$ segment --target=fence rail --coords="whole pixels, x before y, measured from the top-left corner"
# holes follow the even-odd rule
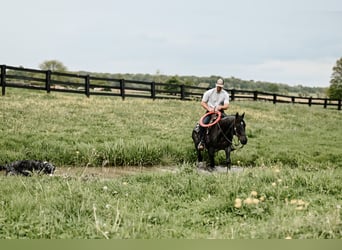
[[[22,88],[40,90],[50,93],[51,91],[84,94],[88,97],[91,95],[116,96],[123,98],[132,97],[140,98],[194,100],[200,99],[207,88],[195,86],[168,84],[157,82],[149,82],[111,78],[97,77],[89,75],[84,75],[41,70],[10,66],[4,65],[0,65],[1,70],[0,81],[3,97],[6,92],[6,88]],[[315,105],[319,105],[325,108],[330,107],[336,107],[341,111],[341,100],[334,100],[326,98],[319,98],[292,96],[282,95],[257,91],[231,89],[227,89],[230,93],[230,97],[232,101],[244,100],[265,101],[272,101],[274,104],[281,103],[305,104],[310,106]]]

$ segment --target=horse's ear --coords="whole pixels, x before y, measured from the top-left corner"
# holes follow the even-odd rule
[[[238,111],[235,116],[236,120],[237,119],[239,115]]]
[[[244,118],[245,112],[242,114],[242,120]]]

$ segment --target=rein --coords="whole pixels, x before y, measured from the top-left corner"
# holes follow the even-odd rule
[[[233,144],[232,140],[229,139],[225,134],[219,123],[217,123],[218,126],[222,133],[224,138],[232,145],[232,150],[235,150],[240,149],[244,147],[244,145],[242,145],[239,147],[237,147],[241,144],[239,140],[238,139],[238,143],[237,144]],[[233,123],[234,129],[234,134],[232,134],[238,136],[236,132],[235,119],[234,120],[234,125]]]

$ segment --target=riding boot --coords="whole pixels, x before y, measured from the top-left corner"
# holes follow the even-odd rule
[[[200,125],[200,129],[199,133],[200,137],[200,141],[197,147],[200,151],[204,150],[205,146],[205,142],[204,138],[205,134],[205,128],[201,126]]]

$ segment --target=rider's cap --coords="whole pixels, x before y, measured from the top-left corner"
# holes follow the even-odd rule
[[[222,87],[223,89],[224,85],[223,79],[219,78],[217,81],[216,86],[218,87]]]

